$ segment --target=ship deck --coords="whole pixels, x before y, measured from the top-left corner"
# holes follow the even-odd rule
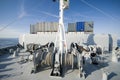
[[[67,70],[64,77],[52,77],[50,76],[51,70],[51,68],[47,68],[38,72],[34,74],[33,72],[31,75],[31,72],[33,65],[32,61],[24,62],[26,63],[21,63],[19,62],[21,57],[19,56],[21,55],[26,56],[27,53],[25,52],[24,54],[23,52],[18,54],[20,55],[14,58],[13,55],[7,54],[1,55],[0,58],[0,80],[84,80],[84,79],[79,77],[78,73],[79,73],[78,69],[73,69]],[[108,72],[108,80],[119,80],[120,78],[120,61],[117,63],[111,62],[111,53],[110,53],[103,54],[104,58],[103,56],[104,63],[102,63],[99,65],[95,65],[87,63],[85,64],[84,68],[87,76],[85,80],[102,80],[102,69]]]

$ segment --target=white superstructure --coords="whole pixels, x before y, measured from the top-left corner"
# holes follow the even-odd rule
[[[115,35],[111,35],[111,36],[108,34],[85,34],[81,32],[67,32],[69,33],[65,33],[66,37],[66,40],[68,48],[69,49],[71,43],[74,42],[78,43],[79,44],[95,45],[97,45],[103,48],[105,52],[106,51],[110,51],[108,50],[112,51],[111,50],[116,47],[117,45],[117,36]],[[45,44],[49,42],[55,42],[57,32],[39,32],[36,34],[25,34],[20,36],[19,38],[19,42],[22,46],[23,45],[23,43],[26,50],[26,45],[30,43],[41,44]],[[111,47],[112,49],[110,50]]]

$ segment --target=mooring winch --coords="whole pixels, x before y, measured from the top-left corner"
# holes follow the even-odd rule
[[[67,46],[65,34],[65,32],[63,20],[63,13],[64,9],[68,8],[69,4],[69,0],[59,0],[60,5],[59,6],[60,10],[59,15],[59,26],[58,31],[56,37],[55,43],[51,42],[46,44],[47,45],[38,45],[33,44],[30,46],[28,46],[28,50],[32,52],[33,56],[34,69],[31,71],[36,73],[38,69],[38,67],[42,67],[41,68],[48,66],[53,69],[52,70],[50,74],[52,76],[58,76],[63,77],[67,69],[67,66],[71,66],[71,69],[78,68],[80,77],[86,78],[84,77],[86,77],[85,73],[86,74],[83,67],[85,63],[85,54],[91,55],[90,56],[90,57],[92,64],[96,63],[96,64],[98,63],[96,54],[101,54],[101,52],[102,52],[100,48],[90,47],[84,48],[84,46],[81,46],[77,43],[71,43],[70,48],[70,49],[68,52]],[[95,51],[93,54],[94,49]],[[57,0],[52,0],[55,1]]]

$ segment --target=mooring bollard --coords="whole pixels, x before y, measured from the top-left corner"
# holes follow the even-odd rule
[[[16,57],[16,51],[13,52],[13,57]]]
[[[102,80],[108,80],[108,73],[103,71],[102,77],[103,75]]]
[[[13,57],[19,56],[18,55],[17,51],[14,51],[13,53]]]
[[[102,80],[108,80],[108,76],[109,72],[108,72],[103,69],[101,69],[102,71]]]
[[[9,53],[12,54],[13,54],[13,49],[9,49]]]
[[[29,60],[32,61],[33,59],[33,55],[29,55]]]
[[[20,52],[20,48],[18,48],[16,50],[18,54]]]
[[[118,61],[118,59],[115,53],[112,53],[112,61],[117,63]]]

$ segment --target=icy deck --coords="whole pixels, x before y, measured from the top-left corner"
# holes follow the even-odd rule
[[[65,76],[61,78],[56,77],[52,77],[50,76],[51,70],[52,69],[49,69],[43,70],[35,74],[33,74],[35,73],[31,74],[32,64],[32,62],[28,62],[21,64],[17,62],[21,59],[20,58],[19,56],[15,58],[13,58],[13,56],[9,54],[5,54],[1,56],[0,57],[0,80],[83,80],[81,77],[80,79],[78,73],[79,73],[77,69],[72,70],[72,69],[67,71],[65,74]],[[111,54],[109,53],[104,55],[104,59],[105,63],[100,65],[102,65],[102,68],[99,66],[94,65],[90,64],[85,64],[85,71],[87,74],[87,76],[85,80],[102,80],[102,70],[100,69],[105,69],[104,70],[109,72],[108,76],[108,80],[120,80],[120,62],[116,63],[111,62]]]

